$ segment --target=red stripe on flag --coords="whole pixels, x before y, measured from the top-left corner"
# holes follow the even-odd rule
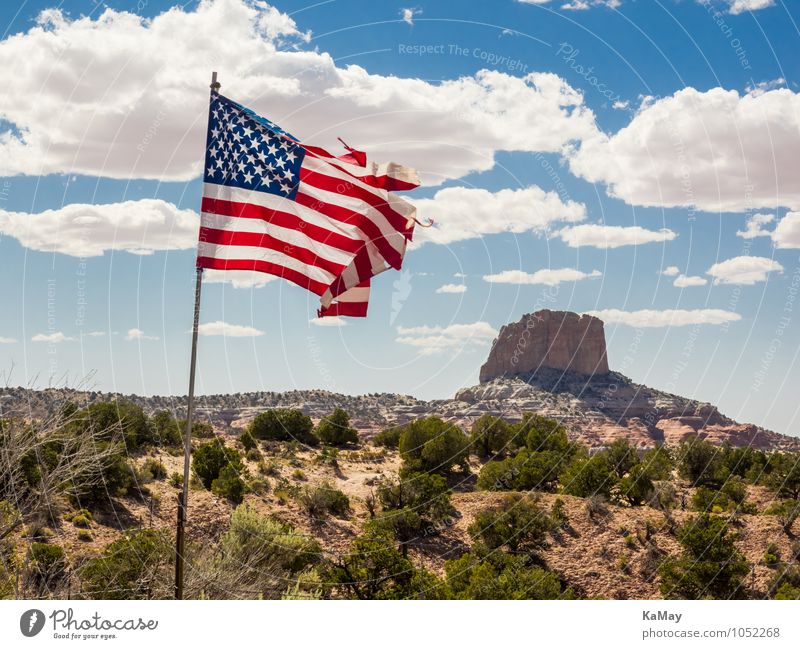
[[[284,278],[318,295],[322,295],[328,288],[325,284],[311,279],[299,272],[273,263],[260,260],[230,260],[207,257],[197,257],[196,267],[220,270],[242,270],[262,272]]]

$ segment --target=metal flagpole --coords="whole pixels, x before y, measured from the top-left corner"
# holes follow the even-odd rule
[[[183,599],[184,572],[185,558],[184,554],[185,544],[185,526],[189,492],[191,436],[193,423],[194,405],[194,392],[196,369],[197,347],[203,268],[197,266],[196,275],[195,296],[192,335],[192,341],[188,395],[186,427],[184,435],[184,462],[182,491],[178,498],[175,567],[175,600]],[[217,81],[217,72],[212,72],[212,78],[210,87],[212,100],[221,85]]]

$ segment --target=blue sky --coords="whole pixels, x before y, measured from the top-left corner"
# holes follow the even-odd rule
[[[220,281],[204,284],[202,322],[209,325],[200,340],[199,386],[202,393],[318,387],[348,393],[395,392],[440,399],[477,382],[477,373],[500,326],[540,307],[596,313],[606,320],[610,365],[641,383],[716,403],[728,416],[799,435],[796,391],[800,330],[795,299],[800,282],[800,184],[795,161],[800,141],[796,4],[751,0],[571,3],[500,0],[490,3],[249,2],[244,0],[189,3],[74,0],[59,7],[53,2],[4,3],[0,11],[0,65],[9,72],[0,111],[0,249],[6,273],[0,288],[0,366],[9,385],[87,384],[99,390],[154,394],[186,392],[193,281],[192,231],[196,231],[208,77],[218,68],[224,92],[310,142],[334,148],[337,135],[378,159],[418,166],[426,184],[408,196],[437,223],[407,255],[403,273],[386,273],[374,280],[369,317],[330,327],[311,323],[317,298],[281,280],[243,287]]]

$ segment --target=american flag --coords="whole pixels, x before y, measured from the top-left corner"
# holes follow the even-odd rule
[[[252,270],[280,276],[320,296],[319,316],[366,316],[371,277],[390,268],[400,269],[415,223],[415,207],[389,192],[412,189],[420,185],[416,170],[399,165],[368,163],[364,153],[348,147],[348,154],[336,157],[322,149],[305,144],[253,111],[215,92],[210,103],[197,267],[224,270]]]

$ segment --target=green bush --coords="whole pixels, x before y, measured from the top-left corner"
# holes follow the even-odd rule
[[[619,490],[621,498],[633,506],[642,505],[650,501],[655,493],[655,486],[651,476],[649,468],[643,463],[639,463],[630,467],[628,473],[619,481]]]
[[[182,487],[183,483],[183,475],[178,472],[174,472],[170,475],[169,482],[170,486],[177,488]]]
[[[298,499],[301,506],[308,516],[315,519],[321,519],[330,514],[338,516],[344,516],[349,512],[350,508],[349,498],[341,491],[337,489],[330,483],[325,482],[316,487],[307,487],[303,489]]]
[[[552,519],[540,506],[534,497],[508,493],[498,505],[479,512],[467,530],[474,541],[480,541],[491,550],[505,548],[514,553],[537,554],[547,547],[547,535],[554,527]]]
[[[769,463],[771,470],[766,481],[767,485],[776,491],[779,497],[796,500],[800,500],[800,453],[775,453],[769,459]]]
[[[800,567],[794,566],[787,566],[786,568],[776,573],[769,587],[769,591],[773,598],[777,600],[796,600],[800,599]]]
[[[485,413],[473,423],[470,433],[470,442],[472,451],[482,458],[494,457],[507,452],[512,435],[512,428],[507,422],[500,418]]]
[[[692,599],[730,599],[743,595],[743,579],[749,572],[750,566],[734,544],[735,536],[729,532],[726,520],[706,513],[690,518],[678,531],[677,537],[682,547],[682,554],[679,558],[669,557],[658,570],[661,576],[661,592],[667,598]]]
[[[156,480],[164,480],[167,476],[167,470],[164,464],[158,460],[153,458],[147,458],[142,465],[142,471],[149,474],[150,478]]]
[[[79,514],[72,518],[72,522],[75,527],[80,528],[86,529],[91,527],[91,521],[86,515]]]
[[[67,563],[64,551],[60,546],[47,543],[33,542],[29,548],[28,557],[28,573],[39,588],[53,589],[65,577]]]
[[[251,423],[248,430],[255,439],[262,440],[287,441],[296,441],[303,444],[312,445],[317,445],[319,440],[313,433],[313,423],[310,418],[297,409],[274,409],[258,414]]]
[[[239,440],[246,451],[256,450],[258,446],[257,442],[249,430],[246,430],[240,435]]]
[[[792,499],[772,504],[764,513],[768,515],[776,515],[784,531],[787,535],[791,534],[793,525],[800,515],[800,501]]]
[[[691,482],[692,486],[705,486],[713,488],[719,488],[731,474],[723,461],[724,457],[719,447],[696,436],[692,436],[682,443],[678,450],[678,469],[681,476]]]
[[[217,478],[212,481],[211,486],[211,491],[219,497],[225,498],[237,505],[243,501],[246,490],[246,485],[240,476],[239,471],[229,464],[222,467]]]
[[[646,451],[642,457],[641,464],[645,467],[650,478],[655,481],[665,481],[670,479],[674,466],[674,462],[670,451],[662,445]]]
[[[445,566],[448,585],[455,599],[493,600],[543,600],[574,599],[575,595],[571,588],[564,588],[557,575],[539,567],[530,566],[524,557],[498,552],[488,554],[474,550],[457,559],[446,561]]]
[[[229,466],[238,474],[244,472],[244,467],[240,453],[236,450],[226,446],[221,439],[217,438],[200,446],[193,452],[192,463],[195,472],[205,487],[210,489],[214,480],[218,478],[223,468]]]
[[[780,550],[776,543],[770,543],[767,547],[765,551],[763,559],[765,564],[772,567],[777,565],[780,560]]]
[[[356,444],[359,440],[357,431],[350,426],[350,418],[348,413],[344,410],[340,408],[335,408],[331,414],[321,419],[315,430],[316,435],[322,443],[338,447],[344,446],[348,444]]]
[[[414,472],[423,471],[434,473],[447,474],[457,466],[464,470],[468,470],[469,440],[459,428],[436,417],[430,417],[414,421],[407,425],[400,438],[399,449],[404,462],[405,470]]]
[[[639,463],[639,457],[636,449],[630,445],[629,441],[625,438],[616,440],[608,447],[600,452],[609,468],[621,479],[630,472],[633,467]]]
[[[145,446],[159,443],[160,437],[154,425],[149,421],[142,408],[124,399],[119,399],[114,401],[95,402],[76,415],[73,420],[73,426],[79,427],[79,434],[92,434],[97,440],[112,441],[120,433],[129,451]]]
[[[373,437],[371,441],[374,445],[392,449],[397,449],[399,445],[399,441],[404,428],[403,426],[395,426],[383,430]]]
[[[581,497],[587,497],[595,495],[601,495],[608,498],[617,482],[616,474],[610,469],[605,458],[601,453],[590,458],[578,457],[566,468],[559,478],[564,492],[571,495]]]
[[[183,444],[183,431],[178,421],[169,411],[162,410],[155,413],[152,419],[152,423],[159,444],[167,446],[179,446]]]
[[[153,530],[143,530],[129,533],[107,545],[101,555],[88,561],[80,571],[84,593],[93,599],[112,599],[117,600],[140,599],[149,599],[167,596],[174,556],[170,539],[165,532]]]

